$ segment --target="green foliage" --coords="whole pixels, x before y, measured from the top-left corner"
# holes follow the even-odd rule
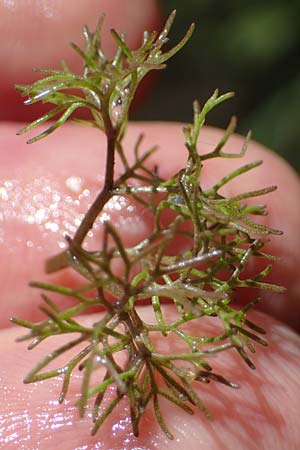
[[[48,354],[25,378],[26,384],[55,377],[64,377],[59,402],[66,398],[73,371],[78,368],[82,373],[81,393],[78,403],[81,416],[94,398],[92,435],[96,433],[106,419],[125,396],[129,403],[133,432],[138,436],[140,419],[151,402],[158,422],[168,437],[173,438],[160,410],[161,396],[191,414],[196,407],[209,415],[194,387],[196,383],[216,381],[235,389],[238,385],[215,371],[210,356],[234,348],[250,368],[256,368],[248,353],[255,353],[254,344],[268,345],[262,337],[265,331],[247,318],[247,312],[260,300],[256,297],[250,304],[239,309],[232,305],[236,288],[266,289],[281,292],[282,288],[263,281],[272,269],[270,265],[250,277],[244,274],[249,261],[253,257],[271,261],[276,259],[262,251],[269,235],[281,232],[254,222],[250,216],[266,214],[265,207],[246,203],[247,199],[263,195],[274,190],[273,186],[224,198],[220,189],[233,179],[262,164],[258,161],[240,167],[206,190],[201,186],[202,168],[208,158],[241,158],[246,150],[250,135],[246,139],[240,154],[227,153],[222,149],[235,129],[235,119],[231,120],[222,140],[210,153],[200,155],[197,147],[198,137],[210,111],[231,97],[232,93],[221,95],[216,90],[202,108],[195,100],[193,122],[184,128],[187,156],[185,167],[168,179],[163,179],[156,168],[149,170],[148,159],[155,149],[141,153],[142,135],[134,148],[135,161],[129,164],[122,142],[128,118],[128,111],[138,84],[149,71],[163,68],[167,59],[174,55],[188,40],[193,30],[193,25],[179,44],[164,54],[162,49],[175,16],[173,12],[160,35],[145,33],[141,48],[132,52],[123,37],[112,31],[118,47],[115,57],[109,61],[101,50],[100,34],[102,18],[95,34],[84,28],[86,43],[84,51],[73,45],[84,61],[83,75],[73,75],[65,65],[61,72],[47,71],[47,77],[31,85],[19,87],[23,94],[28,95],[27,105],[38,101],[49,102],[55,106],[53,110],[19,132],[26,132],[60,114],[59,118],[45,131],[28,142],[34,142],[48,135],[61,125],[80,107],[89,108],[92,117],[88,124],[100,129],[107,136],[107,160],[104,186],[73,237],[67,237],[68,250],[47,262],[47,270],[51,272],[69,266],[86,281],[79,290],[35,281],[31,285],[42,290],[44,320],[34,323],[18,319],[12,321],[30,330],[21,340],[31,339],[30,350],[51,336],[68,335],[69,341]],[[104,205],[113,195],[125,195],[147,208],[152,217],[153,227],[148,236],[132,247],[127,247],[111,222],[105,222],[102,247],[93,252],[83,249],[82,243]],[[157,347],[157,334],[163,339],[171,338],[183,344],[186,352],[162,353]],[[79,315],[97,305],[105,313],[93,325],[86,325]],[[51,299],[51,291],[74,299],[75,306],[63,309]],[[153,306],[154,320],[150,324],[142,318],[140,303],[148,298]],[[211,317],[216,323],[215,334],[208,337],[201,333],[203,317]],[[113,171],[115,153],[122,160],[124,171],[117,179]],[[168,250],[180,239],[184,240],[186,249],[180,256]],[[167,297],[175,311],[172,318],[166,316],[162,303]],[[188,324],[198,321],[197,334],[190,334]],[[65,356],[66,361],[53,369],[53,364]],[[73,349],[77,350],[68,361],[67,353]],[[116,272],[116,260],[123,270]]]
[[[157,89],[157,97],[161,101],[158,109],[156,101],[150,96],[134,114],[134,120],[159,120],[190,121],[190,112],[188,106],[194,97],[205,99],[216,85],[223,93],[234,88],[237,94],[236,99],[216,111],[210,118],[210,124],[219,127],[224,127],[227,122],[227,117],[234,112],[239,118],[238,132],[244,133],[249,129],[253,129],[255,139],[283,156],[299,171],[300,163],[300,154],[298,150],[300,135],[298,123],[299,108],[300,40],[300,0],[253,0],[249,2],[242,0],[190,0],[183,5],[181,0],[160,0],[165,14],[172,8],[180,8],[180,14],[172,31],[174,39],[182,34],[186,24],[195,19],[197,26],[197,32],[184,52],[184,57],[172,61],[168,71],[168,76],[161,76]],[[181,108],[175,107],[180,102]]]
[[[151,33],[145,32],[141,47],[134,51],[129,49],[122,35],[118,34],[115,30],[111,30],[112,36],[118,45],[118,49],[113,60],[108,60],[102,51],[100,34],[104,18],[102,15],[95,33],[91,33],[87,27],[84,27],[85,49],[81,50],[76,44],[71,44],[75,51],[82,57],[84,64],[84,70],[82,76],[73,74],[63,62],[61,71],[45,70],[39,71],[50,75],[28,86],[17,85],[17,89],[30,98],[24,103],[29,105],[41,101],[57,106],[46,114],[21,130],[17,134],[22,134],[45,122],[59,114],[62,115],[45,132],[27,141],[32,143],[47,136],[59,127],[79,108],[88,108],[94,119],[88,123],[108,133],[112,127],[118,135],[126,123],[129,109],[137,87],[143,78],[152,70],[159,70],[165,68],[165,62],[182,48],[193,32],[194,24],[190,28],[184,38],[172,49],[163,53],[162,48],[168,41],[167,37],[175,17],[173,12],[165,25],[164,29],[158,37],[155,31]],[[73,94],[74,90],[81,93],[77,95]],[[71,90],[70,94],[64,92]]]

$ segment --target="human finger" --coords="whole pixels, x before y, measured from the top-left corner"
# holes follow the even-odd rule
[[[85,449],[94,450],[125,449],[141,449],[150,450],[158,448],[169,450],[181,448],[212,450],[225,450],[234,448],[270,450],[296,449],[300,439],[298,419],[299,415],[299,361],[300,337],[286,326],[262,313],[251,313],[251,320],[264,324],[267,331],[268,348],[256,348],[256,354],[252,356],[257,368],[254,372],[244,364],[234,349],[226,350],[210,361],[215,372],[240,385],[240,389],[235,389],[213,382],[209,384],[193,383],[194,388],[213,416],[211,421],[198,412],[191,416],[164,399],[159,400],[165,422],[175,438],[169,441],[158,425],[150,404],[141,421],[139,438],[133,435],[129,417],[130,413],[126,397],[104,423],[98,433],[93,437],[89,435],[91,424],[91,404],[82,420],[79,416],[75,403],[78,399],[82,378],[78,371],[73,375],[67,400],[60,406],[57,401],[63,380],[58,378],[23,386],[20,382],[37,362],[68,337],[62,336],[54,338],[41,344],[30,353],[24,351],[24,343],[14,343],[15,338],[20,335],[20,329],[1,330],[0,349],[0,378],[2,397],[2,409],[0,419],[0,444],[7,450],[18,448],[34,449],[40,447],[46,450],[57,448],[64,442],[64,450]],[[164,352],[182,351],[180,345],[158,337],[153,344]],[[215,332],[215,324],[202,317],[201,333],[208,335]],[[139,312],[148,323],[152,321],[151,307],[142,307]],[[174,311],[170,305],[164,305],[164,314],[171,320]],[[102,317],[98,314],[86,317],[85,321],[92,323]],[[199,327],[191,322],[190,333],[199,333]],[[107,402],[114,392],[109,391]]]

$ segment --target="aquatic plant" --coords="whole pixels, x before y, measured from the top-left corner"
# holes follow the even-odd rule
[[[33,143],[48,136],[73,116],[79,107],[90,111],[90,119],[76,121],[96,128],[106,136],[106,160],[104,184],[73,236],[65,236],[68,249],[46,261],[46,272],[54,272],[69,267],[85,281],[80,288],[31,281],[31,286],[42,290],[44,320],[36,323],[15,318],[13,322],[30,330],[21,340],[31,340],[28,348],[32,349],[51,336],[68,336],[69,340],[44,357],[25,378],[25,384],[63,376],[60,403],[66,398],[73,371],[78,370],[83,374],[78,408],[83,416],[90,401],[94,398],[92,435],[96,432],[125,396],[129,404],[133,433],[138,436],[140,420],[151,403],[160,426],[168,437],[173,438],[160,409],[160,399],[164,398],[191,414],[196,407],[209,417],[209,412],[195,389],[197,383],[219,382],[231,388],[238,388],[237,384],[214,370],[212,356],[229,350],[236,351],[251,369],[256,368],[250,354],[254,353],[256,344],[266,346],[263,328],[248,319],[248,312],[260,299],[255,297],[247,306],[239,307],[234,300],[236,288],[250,288],[280,291],[284,289],[264,281],[271,269],[271,263],[250,277],[245,270],[253,257],[271,261],[277,259],[262,250],[271,235],[281,232],[255,222],[250,216],[267,214],[264,205],[247,204],[247,200],[274,191],[274,186],[226,197],[221,193],[224,186],[235,178],[258,167],[263,161],[250,162],[231,172],[208,189],[202,187],[202,170],[207,160],[215,158],[240,158],[245,154],[250,137],[249,133],[239,154],[224,151],[224,147],[235,129],[236,119],[232,119],[220,142],[209,153],[201,154],[196,144],[209,111],[233,96],[233,92],[219,95],[217,89],[201,108],[198,100],[193,103],[193,122],[184,127],[186,161],[182,169],[167,179],[162,178],[159,167],[151,167],[149,160],[156,147],[142,152],[143,136],[139,137],[133,150],[134,162],[129,162],[123,143],[131,105],[140,82],[151,71],[164,69],[167,61],[183,47],[192,35],[194,24],[190,27],[183,39],[171,49],[164,50],[176,12],[172,12],[161,33],[145,32],[140,47],[134,51],[129,48],[123,35],[110,30],[118,48],[113,59],[106,58],[101,45],[102,16],[94,33],[84,27],[85,48],[71,45],[83,60],[83,74],[74,74],[63,62],[61,70],[38,70],[44,77],[28,86],[16,86],[26,98],[25,105],[41,102],[55,105],[51,110],[18,132],[22,135],[53,119],[45,131],[27,141]],[[83,244],[90,229],[108,201],[119,194],[142,205],[152,218],[151,233],[129,248],[110,220],[104,223],[102,246],[95,251],[87,251]],[[185,351],[164,353],[156,347],[157,338],[182,342]],[[99,319],[87,326],[80,315],[92,307],[99,307]],[[75,306],[63,308],[51,299],[52,292],[73,298]],[[146,300],[152,305],[154,318],[152,323],[143,320],[141,303]],[[201,325],[207,316],[216,322],[215,334],[204,336]],[[179,255],[171,250],[179,239],[185,242],[184,250]],[[116,178],[114,167],[116,157],[122,161],[123,172]],[[163,304],[166,300],[173,305],[173,316],[166,316]],[[197,334],[190,334],[189,324],[197,322]],[[64,355],[67,361],[53,369],[53,364]],[[67,355],[70,350],[74,350],[69,360]]]

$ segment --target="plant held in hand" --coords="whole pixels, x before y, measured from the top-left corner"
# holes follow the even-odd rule
[[[128,400],[133,431],[138,436],[140,420],[151,402],[158,422],[168,437],[173,438],[160,410],[161,396],[191,414],[195,407],[209,415],[195,389],[196,383],[220,382],[234,389],[239,386],[213,370],[211,356],[229,349],[236,350],[251,369],[256,368],[248,355],[255,352],[254,344],[268,345],[261,335],[265,331],[247,318],[247,312],[259,299],[239,309],[232,306],[236,288],[250,288],[280,291],[284,289],[264,282],[271,269],[270,265],[249,278],[245,273],[249,260],[254,257],[272,261],[274,257],[262,251],[268,235],[282,233],[253,221],[249,216],[266,214],[264,205],[246,204],[247,199],[266,194],[274,190],[273,186],[225,198],[220,192],[221,188],[233,179],[259,166],[261,160],[240,167],[206,190],[201,185],[202,169],[207,159],[242,157],[246,150],[250,135],[246,139],[240,154],[227,153],[222,149],[235,129],[235,119],[231,120],[222,140],[210,153],[200,154],[196,145],[209,111],[234,94],[219,95],[216,90],[202,108],[195,100],[193,122],[184,128],[186,152],[186,165],[169,179],[163,179],[156,167],[151,169],[148,161],[155,149],[141,153],[142,135],[135,144],[133,164],[129,162],[123,144],[130,107],[138,85],[149,71],[164,69],[166,61],[183,47],[193,32],[193,24],[182,40],[170,50],[163,51],[175,15],[173,11],[160,34],[145,32],[141,46],[136,50],[129,49],[123,36],[112,30],[112,35],[118,46],[114,59],[108,59],[102,51],[100,35],[103,16],[94,34],[84,27],[85,46],[83,50],[71,44],[84,61],[83,75],[74,75],[64,63],[61,71],[43,70],[45,77],[29,86],[17,86],[27,98],[26,105],[41,101],[55,105],[52,110],[21,130],[22,134],[54,118],[52,124],[42,133],[27,142],[32,143],[47,136],[61,126],[79,108],[87,108],[91,114],[90,120],[78,122],[98,128],[107,139],[105,178],[103,187],[87,212],[73,237],[66,236],[69,249],[47,261],[46,270],[51,273],[68,267],[77,272],[84,280],[84,285],[78,289],[32,281],[31,286],[42,289],[44,320],[35,323],[13,318],[13,322],[28,329],[29,333],[19,340],[31,339],[30,350],[50,336],[67,335],[70,339],[45,357],[25,378],[26,383],[64,376],[59,401],[64,401],[74,369],[82,371],[81,393],[78,402],[81,415],[85,412],[90,398],[94,398],[92,435],[96,433],[104,421],[124,397]],[[129,248],[110,221],[105,222],[102,247],[94,251],[86,251],[84,240],[106,203],[115,195],[123,195],[143,205],[152,217],[152,229],[149,235]],[[78,316],[93,306],[104,312],[100,320],[88,327]],[[173,348],[185,348],[181,352],[162,353],[156,345],[158,335],[163,340],[179,341]],[[73,298],[75,306],[63,309],[51,299],[51,291]],[[150,323],[142,319],[140,303],[146,299],[152,303],[154,320]],[[206,315],[216,322],[215,335],[203,337],[201,324]],[[185,242],[185,251],[179,255],[172,253],[172,245],[179,240]],[[162,303],[166,299],[174,306],[173,318],[166,317]],[[114,176],[115,157],[120,158],[124,170],[119,177]],[[197,321],[197,335],[189,334],[189,323]],[[66,362],[53,369],[56,361],[64,357]]]

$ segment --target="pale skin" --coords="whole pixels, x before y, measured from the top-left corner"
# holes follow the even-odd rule
[[[235,390],[217,384],[199,385],[199,394],[214,415],[214,421],[209,421],[197,412],[192,417],[162,401],[162,411],[175,440],[169,441],[157,425],[150,407],[141,423],[139,438],[134,437],[131,430],[126,399],[94,438],[89,435],[91,417],[80,419],[74,404],[79,391],[80,376],[74,378],[66,402],[60,406],[55,400],[59,394],[61,380],[54,380],[34,385],[22,385],[22,379],[42,356],[54,348],[55,342],[50,341],[28,353],[23,343],[15,343],[16,337],[22,335],[22,329],[9,326],[9,317],[16,316],[32,320],[42,317],[36,308],[40,302],[39,292],[26,287],[29,280],[46,280],[73,285],[78,282],[69,270],[46,277],[43,270],[43,260],[61,250],[64,232],[72,232],[79,214],[83,213],[103,182],[104,138],[99,133],[70,124],[47,139],[31,146],[26,146],[24,137],[14,136],[21,123],[3,123],[1,125],[1,145],[0,186],[6,186],[0,192],[0,234],[1,264],[0,268],[1,294],[0,382],[2,395],[0,415],[0,447],[7,449],[106,449],[188,449],[218,450],[238,448],[248,450],[264,449],[287,450],[298,448],[300,440],[299,422],[300,374],[299,364],[300,352],[300,279],[299,275],[300,259],[300,184],[298,176],[283,160],[253,141],[244,160],[218,161],[216,165],[209,164],[203,173],[203,183],[208,186],[237,166],[258,159],[264,159],[264,165],[227,186],[229,194],[276,184],[279,190],[262,199],[268,203],[269,215],[262,219],[269,224],[284,231],[284,236],[272,239],[268,250],[284,259],[276,264],[271,279],[288,287],[288,293],[278,296],[267,294],[263,311],[251,314],[252,319],[266,329],[269,345],[267,349],[256,346],[257,352],[253,357],[257,370],[252,372],[231,350],[214,366],[230,379],[241,384],[241,389]],[[185,159],[184,141],[180,124],[131,124],[124,146],[130,154],[138,133],[145,132],[144,150],[159,142],[160,148],[149,164],[159,164],[162,176],[167,176],[183,166]],[[118,17],[117,27],[123,29],[127,27],[132,42],[145,27],[153,28],[158,12],[150,0],[143,20],[128,22],[107,2],[86,1],[72,15],[58,1],[49,2],[55,7],[74,40],[83,20],[94,25],[96,16],[105,9],[109,18]],[[40,62],[26,57],[15,48],[15,64],[5,65],[1,59],[4,100],[11,99],[6,118],[19,117],[14,111],[17,107],[12,98],[10,83],[30,80],[31,65],[52,65],[61,57],[59,45],[54,45],[50,60]],[[104,212],[110,216],[126,240],[131,243],[148,232],[149,224],[143,210],[133,208],[120,198],[108,205]],[[199,150],[205,152],[220,139],[222,131],[206,127],[200,137]],[[33,22],[31,35],[22,33],[22,26],[12,35],[7,37],[7,45],[14,49],[14,39],[24,39],[24,48],[31,49],[31,39],[38,26]],[[6,2],[0,1],[0,21],[6,21],[10,13],[17,23],[21,10],[9,11]],[[89,246],[94,248],[101,244],[101,224],[99,219],[93,234],[87,241]],[[51,16],[44,24],[44,31],[56,35],[57,22]],[[234,136],[227,147],[233,152],[238,152],[243,141],[242,137]],[[39,18],[40,1],[26,7]],[[85,318],[90,321],[98,320],[99,312]],[[44,55],[41,41],[34,52]],[[2,103],[1,118],[5,118],[6,103]],[[150,315],[150,309],[144,306],[141,314]],[[211,324],[205,323],[204,334],[209,332]]]

